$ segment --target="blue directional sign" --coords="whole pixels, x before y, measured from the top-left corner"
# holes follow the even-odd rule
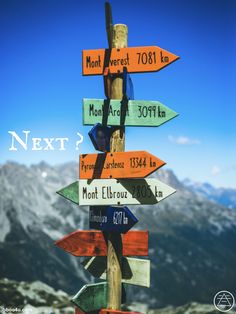
[[[122,207],[116,207],[108,206],[110,207],[96,206],[91,206],[90,209],[89,220],[90,228],[92,229],[96,229],[109,232],[114,232],[125,233],[135,225],[138,221],[138,220],[126,206]]]
[[[98,123],[94,125],[94,126],[88,133],[91,140],[96,150],[104,152],[106,152],[110,151],[110,128],[106,126],[104,126],[99,123]]]
[[[130,76],[127,71],[127,69],[128,68],[124,67],[123,72],[123,95],[126,99],[130,100],[134,100],[134,95],[133,84]]]

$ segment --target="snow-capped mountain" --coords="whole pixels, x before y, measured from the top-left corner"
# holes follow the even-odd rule
[[[194,182],[188,179],[183,180],[183,182],[184,186],[193,192],[211,201],[213,201],[218,203],[226,207],[236,209],[236,189],[230,188],[216,188],[210,184],[206,183]]]
[[[151,289],[129,286],[127,299],[140,302],[147,303],[154,308],[170,304],[179,305],[194,301],[205,303],[211,303],[215,293],[220,290],[235,291],[236,275],[235,271],[236,259],[235,245],[236,235],[236,211],[207,200],[190,189],[178,180],[171,170],[160,170],[153,175],[176,189],[177,193],[154,206],[129,206],[139,220],[136,228],[149,230],[149,257],[151,261]],[[88,229],[88,209],[84,207],[79,207],[57,195],[56,191],[76,180],[78,169],[77,163],[69,163],[55,166],[51,166],[43,162],[29,167],[15,163],[10,162],[0,166],[0,277],[17,280],[30,281],[40,280],[56,289],[61,289],[70,294],[76,293],[84,283],[90,283],[95,280],[80,266],[80,259],[72,256],[54,246],[54,241],[78,229]]]

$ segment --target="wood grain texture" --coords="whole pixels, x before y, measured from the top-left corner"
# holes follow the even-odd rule
[[[122,287],[121,283],[122,275],[121,268],[122,258],[122,254],[125,255],[125,241],[120,234],[110,232],[108,235],[108,244],[107,267],[107,280],[108,284],[107,307],[112,309],[119,310],[121,307],[121,297]],[[112,153],[117,152],[123,152],[125,149],[125,127],[111,127],[110,150]],[[120,49],[128,46],[128,29],[126,25],[122,24],[117,24],[113,26],[112,48],[116,48]],[[114,76],[111,83],[110,92],[109,99],[123,99],[123,78],[119,76]]]
[[[165,162],[153,155],[145,151],[130,151],[126,152],[112,152],[100,154],[86,154],[80,155],[79,170],[79,175],[80,179],[98,179],[121,178],[143,178],[149,175],[165,164]]]
[[[70,234],[55,242],[55,245],[59,247],[69,253],[75,256],[107,256],[107,240],[103,232],[95,230],[79,230]],[[122,236],[123,247],[122,248],[122,254],[125,256],[148,256],[148,231],[130,231]]]

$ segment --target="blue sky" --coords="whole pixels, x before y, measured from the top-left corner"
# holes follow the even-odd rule
[[[147,150],[167,162],[167,168],[173,169],[180,179],[187,177],[196,181],[207,181],[217,186],[236,187],[236,124],[235,87],[236,72],[234,59],[236,54],[235,44],[236,4],[234,0],[152,0],[140,1],[112,0],[113,22],[128,24],[129,35],[128,46],[157,45],[178,55],[182,58],[157,73],[132,74],[135,99],[158,100],[179,113],[178,117],[158,128],[126,128],[126,150]],[[22,163],[31,164],[44,160],[52,164],[78,159],[78,153],[95,152],[87,134],[91,127],[82,126],[82,98],[104,98],[103,81],[101,76],[83,77],[81,73],[81,53],[83,49],[107,48],[104,13],[104,1],[44,0],[27,1],[23,0],[0,1],[0,98],[1,112],[0,135],[0,163],[12,160]],[[32,151],[32,137],[43,138],[69,137],[69,141],[66,145],[66,150],[60,152],[58,142],[54,151]],[[8,131],[14,131],[24,139],[22,130],[30,130],[27,152],[18,144],[18,151],[10,151],[11,137]],[[85,137],[77,152],[74,145],[79,138],[77,131]]]

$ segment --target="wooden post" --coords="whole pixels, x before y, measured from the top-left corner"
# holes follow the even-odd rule
[[[108,233],[108,244],[107,267],[108,296],[108,309],[121,310],[121,283],[122,275],[121,271],[122,251],[122,241],[121,234],[117,233]],[[113,127],[110,142],[110,152],[119,152],[125,150],[125,127]],[[126,25],[122,24],[117,24],[113,26],[112,48],[122,48],[127,47],[128,30]],[[112,79],[110,90],[110,99],[122,99],[123,95],[122,86],[123,81],[122,76],[117,76]]]

